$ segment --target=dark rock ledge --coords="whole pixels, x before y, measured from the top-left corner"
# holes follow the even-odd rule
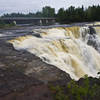
[[[0,100],[53,100],[51,92],[49,91],[48,84],[51,83],[55,84],[59,84],[63,85],[68,83],[70,79],[69,75],[55,67],[56,66],[49,65],[43,62],[42,61],[42,60],[37,57],[36,56],[25,51],[16,51],[11,44],[8,43],[4,40],[0,40]]]

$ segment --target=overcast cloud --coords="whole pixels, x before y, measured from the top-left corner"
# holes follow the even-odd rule
[[[26,13],[30,12],[34,12],[39,11],[43,8],[42,7],[46,6],[50,6],[55,8],[56,10],[56,12],[59,8],[64,7],[62,8],[67,8],[72,5],[76,7],[83,5],[86,7],[90,5],[97,5],[99,4],[100,6],[100,0],[0,0],[0,15],[1,15],[5,13],[20,12]]]

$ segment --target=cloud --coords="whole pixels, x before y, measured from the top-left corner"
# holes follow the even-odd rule
[[[86,7],[90,5],[94,5],[92,4],[96,5],[100,4],[100,0],[0,0],[0,14],[8,13],[17,12],[21,12],[26,13],[31,12],[35,12],[42,9],[42,7],[47,6],[47,5],[53,7],[57,10],[62,7],[65,8],[67,8],[72,5],[77,7],[80,6],[84,5]]]

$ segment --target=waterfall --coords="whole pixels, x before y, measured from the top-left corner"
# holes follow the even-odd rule
[[[83,27],[85,28],[81,28],[80,34],[83,36],[81,36],[83,41],[89,45],[93,47],[100,53],[100,39],[99,35],[98,35],[93,27]]]
[[[77,80],[87,74],[88,76],[97,77],[97,74],[100,70],[100,41],[98,33],[97,33],[95,28],[89,27],[57,27],[59,28],[41,29],[35,29],[33,30],[35,34],[39,35],[41,37],[36,37],[34,34],[16,38],[17,39],[10,40],[9,42],[13,44],[14,48],[17,50],[27,50],[27,51],[32,53],[39,57],[45,62],[49,64],[53,65],[58,68],[64,71],[69,74],[71,78]]]

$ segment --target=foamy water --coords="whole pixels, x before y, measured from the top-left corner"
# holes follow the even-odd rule
[[[94,48],[96,46],[89,46],[88,43],[90,38],[89,38],[91,34],[89,34],[89,28],[87,27],[71,27],[63,28],[59,27],[61,28],[42,29],[33,30],[35,33],[40,34],[41,38],[36,37],[31,35],[29,36],[27,36],[19,37],[13,40],[9,41],[9,42],[13,44],[14,48],[17,50],[25,50],[34,54],[39,57],[45,62],[49,64],[53,65],[58,68],[64,71],[69,74],[71,78],[77,80],[87,74],[88,76],[97,77],[97,74],[100,70],[100,55],[98,51]],[[99,36],[97,33],[96,35],[99,41]],[[99,44],[99,42],[98,42],[95,44]],[[98,46],[97,48],[99,48]]]

